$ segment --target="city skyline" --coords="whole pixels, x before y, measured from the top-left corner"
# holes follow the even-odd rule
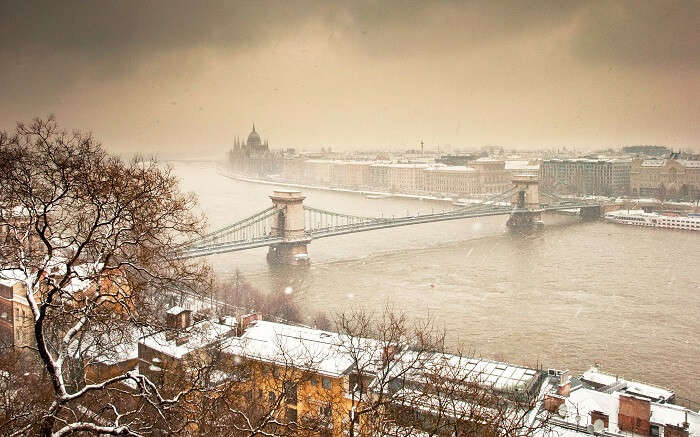
[[[568,147],[584,150],[639,144],[660,144],[676,149],[700,150],[698,58],[700,3],[688,1],[658,2],[539,2],[526,4],[502,2],[371,3],[330,4],[307,1],[254,3],[206,2],[193,9],[189,3],[157,2],[144,9],[139,2],[101,3],[1,2],[0,53],[6,61],[0,79],[7,84],[0,107],[0,129],[11,129],[16,122],[53,113],[62,125],[93,131],[109,150],[118,153],[151,152],[166,155],[219,155],[232,146],[234,137],[246,135],[253,121],[272,147],[397,150],[421,143],[474,149],[488,144],[525,149]]]

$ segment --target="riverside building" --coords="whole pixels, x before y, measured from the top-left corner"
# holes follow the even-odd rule
[[[604,159],[577,158],[573,159],[552,159],[544,160],[540,167],[540,182],[543,189],[562,194],[583,195],[626,195],[629,191],[631,162],[627,160],[615,159]]]
[[[679,159],[648,159],[636,158],[631,161],[630,181],[631,195],[637,197],[651,197],[668,199],[695,200],[700,197],[700,161]]]

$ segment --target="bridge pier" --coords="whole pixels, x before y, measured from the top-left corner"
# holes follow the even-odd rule
[[[267,255],[267,262],[274,265],[305,265],[310,263],[307,250],[308,240],[307,242],[291,243],[283,243],[276,245],[270,246]]]
[[[513,230],[526,230],[538,228],[542,228],[544,225],[541,219],[541,213],[538,188],[539,182],[537,175],[514,175],[512,181],[515,187],[515,191],[510,202],[516,211],[512,212],[507,222],[507,226]]]
[[[541,219],[541,212],[537,211],[520,211],[520,212],[512,212],[506,224],[512,230],[521,230],[540,229],[544,227],[544,224]]]
[[[272,264],[293,265],[304,265],[310,262],[308,255],[307,248],[310,241],[305,231],[305,218],[303,204],[304,197],[299,190],[275,190],[270,197],[276,212],[273,216],[273,222],[271,230],[272,235],[282,237],[283,242],[269,247],[267,258],[268,262]]]
[[[600,206],[591,206],[589,207],[584,207],[580,208],[580,214],[581,219],[586,220],[592,220],[600,218],[602,214],[602,210]]]

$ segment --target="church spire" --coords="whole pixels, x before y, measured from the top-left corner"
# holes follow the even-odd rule
[[[252,130],[254,133],[255,131],[255,125],[253,121]]]

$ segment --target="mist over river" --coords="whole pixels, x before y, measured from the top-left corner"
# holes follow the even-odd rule
[[[218,276],[224,277],[239,269],[252,284],[271,292],[290,287],[305,314],[310,317],[321,311],[332,313],[364,308],[380,312],[387,304],[414,317],[432,317],[447,330],[450,342],[484,357],[528,365],[571,369],[577,373],[598,361],[604,371],[672,388],[679,396],[700,401],[700,232],[662,230],[595,222],[580,222],[574,217],[544,215],[545,231],[525,236],[510,234],[506,229],[507,215],[434,223],[352,234],[313,241],[309,246],[310,268],[271,268],[266,261],[266,248],[208,257]],[[237,181],[223,177],[213,163],[172,163],[184,191],[195,191],[212,230],[269,207],[273,186]],[[369,216],[415,214],[453,208],[447,203],[395,198],[370,200],[359,194],[303,190],[308,205],[337,212]]]

